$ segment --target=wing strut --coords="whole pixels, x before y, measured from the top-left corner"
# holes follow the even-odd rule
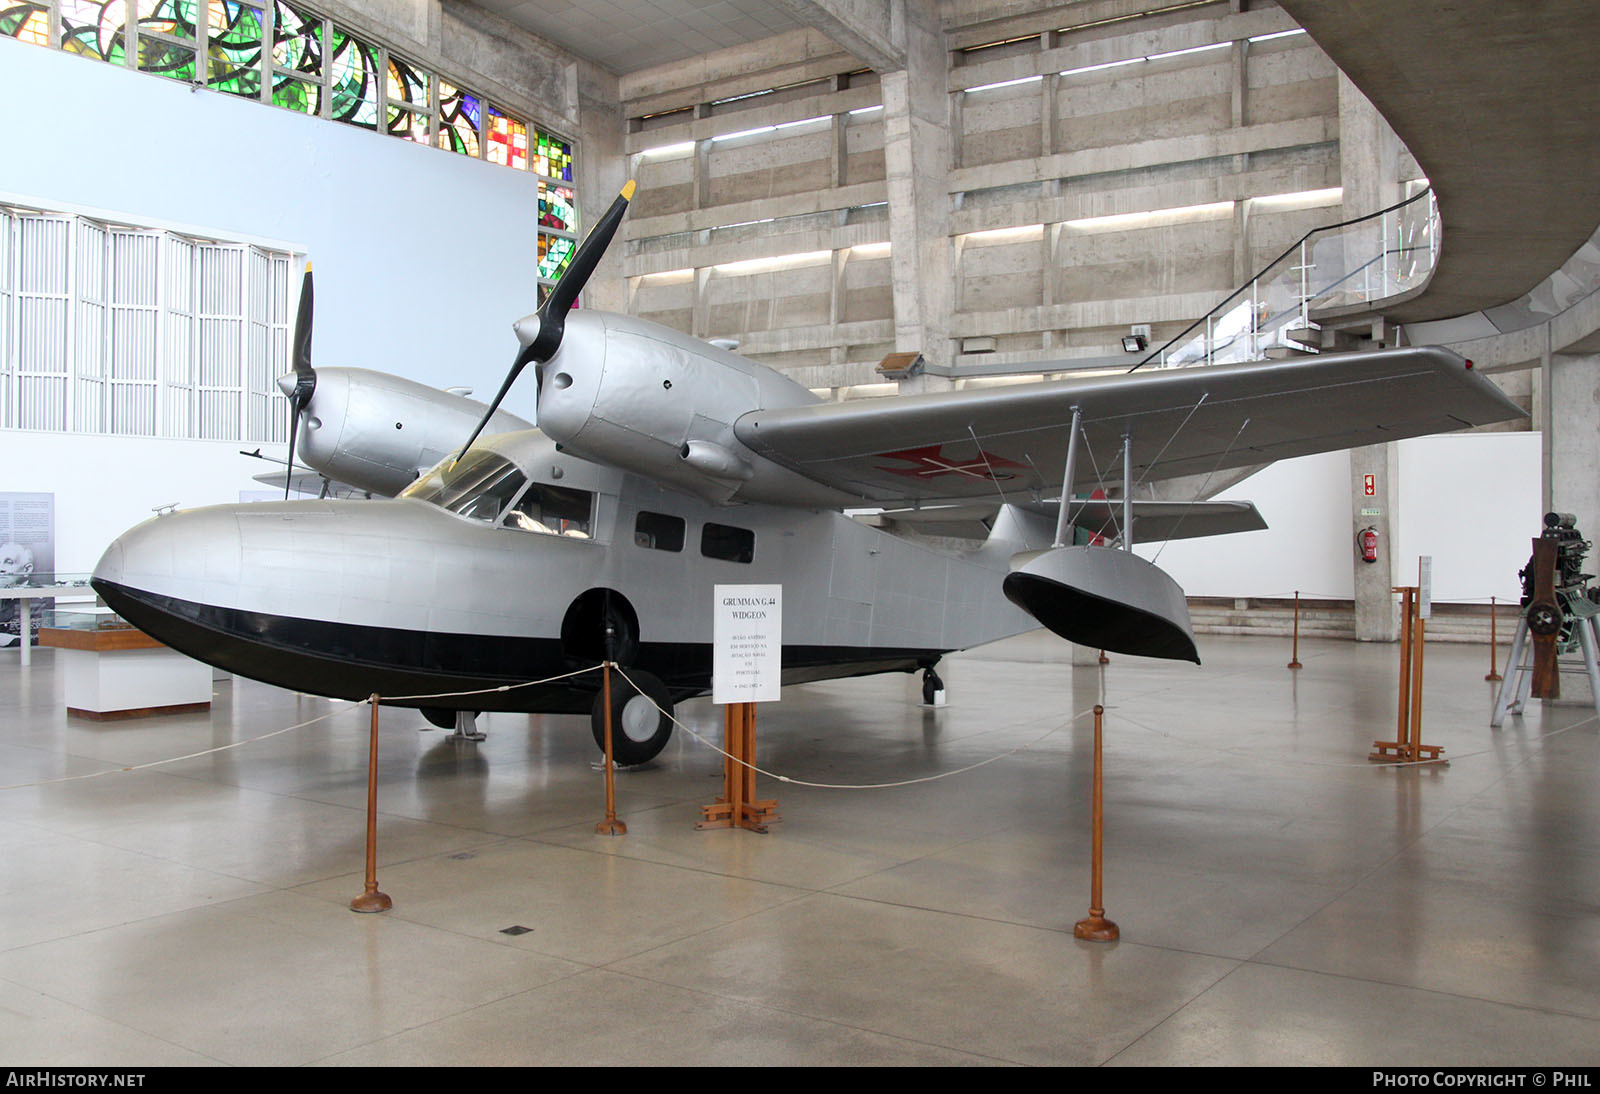
[[[1072,412],[1068,448],[1064,470],[1063,489],[1055,535],[1052,547],[1061,547],[1066,545],[1067,530],[1071,524],[1069,511],[1071,507],[1072,495],[1080,433],[1081,409],[1074,405]]]

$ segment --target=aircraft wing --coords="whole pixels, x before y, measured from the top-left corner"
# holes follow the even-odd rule
[[[1004,496],[1010,502],[1042,497],[1061,489],[1072,409],[1080,409],[1084,434],[1072,491],[1120,484],[1123,433],[1131,433],[1135,482],[1177,477],[1455,430],[1526,416],[1525,412],[1460,356],[1434,346],[1223,365],[1135,372],[1112,378],[1076,379],[755,411],[738,418],[735,434],[751,450],[816,481],[882,505]]]

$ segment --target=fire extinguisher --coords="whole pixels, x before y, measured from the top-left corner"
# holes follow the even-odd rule
[[[1368,526],[1357,533],[1356,540],[1358,550],[1363,561],[1367,563],[1375,563],[1378,559],[1378,534],[1373,526]]]

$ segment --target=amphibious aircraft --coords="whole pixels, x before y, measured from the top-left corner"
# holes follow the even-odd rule
[[[513,325],[521,349],[491,405],[370,372],[311,368],[310,284],[303,290],[292,372],[279,383],[290,400],[290,460],[303,429],[305,461],[322,473],[393,500],[262,503],[179,511],[132,528],[106,550],[92,584],[123,617],[165,643],[226,670],[296,690],[340,697],[407,696],[437,724],[462,727],[472,711],[584,712],[602,725],[596,674],[495,691],[594,665],[609,652],[645,695],[617,686],[621,762],[642,762],[660,751],[672,729],[662,709],[710,687],[713,585],[781,583],[784,590],[784,682],[922,669],[927,692],[940,656],[1043,624],[1070,640],[1115,651],[1199,661],[1181,588],[1131,551],[1072,544],[1074,527],[1105,533],[1119,544],[1263,527],[1248,503],[1137,503],[1140,483],[1501,421],[1524,413],[1460,357],[1439,348],[1397,349],[830,403],[778,373],[723,348],[634,317],[572,307],[632,198],[630,183],[585,240],[541,309]],[[985,521],[986,539],[966,552],[942,550],[844,515],[863,506]],[[498,412],[507,390],[526,365],[534,364],[538,429]],[[1108,481],[1112,492],[1121,496],[1090,502],[1070,500]]]

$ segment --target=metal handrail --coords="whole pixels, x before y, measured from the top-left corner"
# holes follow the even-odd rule
[[[1305,248],[1314,237],[1336,232],[1394,214],[1433,193],[1430,185],[1404,201],[1378,211],[1310,230],[1210,310],[1128,370],[1134,371],[1153,361],[1164,360],[1169,351],[1205,324],[1207,330],[1205,358],[1208,362],[1215,357],[1217,346],[1209,333],[1214,320],[1236,307],[1242,294],[1249,292],[1252,306],[1249,329],[1228,336],[1223,346],[1229,347],[1247,333],[1253,340],[1265,332],[1276,332],[1286,318],[1297,314],[1308,325],[1310,301],[1325,296],[1393,256],[1423,251],[1435,252],[1436,243],[1425,248],[1413,246],[1382,247],[1379,253],[1330,284],[1311,291],[1308,272],[1313,268]],[[1261,321],[1257,320],[1254,313],[1262,282],[1281,264],[1295,256],[1301,257],[1299,303]],[[1435,205],[1427,226],[1430,237],[1437,240],[1438,215]]]

